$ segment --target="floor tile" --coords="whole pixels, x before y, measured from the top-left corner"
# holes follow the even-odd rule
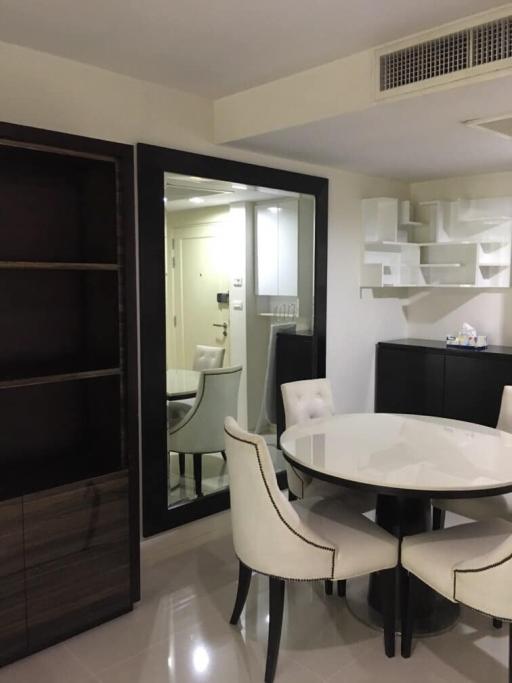
[[[60,644],[0,669],[0,683],[97,683],[97,679],[90,673],[83,666],[70,652],[65,644]]]

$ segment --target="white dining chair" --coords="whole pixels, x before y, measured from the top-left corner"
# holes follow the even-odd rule
[[[395,570],[398,558],[398,539],[382,529],[365,517],[345,508],[335,499],[289,502],[280,490],[268,447],[263,437],[243,431],[231,416],[225,420],[225,439],[230,481],[231,513],[234,546],[239,562],[239,578],[237,595],[230,623],[237,624],[246,601],[253,571],[269,576],[269,623],[265,683],[272,683],[276,670],[281,634],[285,588],[285,581],[332,581],[381,572],[384,586],[384,634],[385,652],[388,657],[394,656],[395,632],[394,616],[395,602],[394,598]]]
[[[193,370],[200,371],[210,369],[221,368],[223,365],[225,353],[225,348],[221,347],[202,345],[196,345],[193,361]]]
[[[441,529],[444,525],[445,512],[449,511],[473,520],[481,520],[492,519],[497,517],[512,520],[512,493],[500,495],[465,499],[433,499],[433,529]],[[499,416],[496,428],[500,430],[512,433],[512,386],[504,386],[502,396]]]
[[[404,537],[401,547],[401,562],[404,574],[402,585],[402,629],[401,652],[403,657],[410,657],[414,622],[416,585],[418,579],[452,602],[461,604],[499,620],[512,621],[512,595],[510,588],[512,581],[512,522],[500,519],[466,523],[441,530]],[[511,644],[512,626],[509,630],[509,662],[512,662],[512,648]],[[512,669],[509,668],[508,683],[512,683]]]
[[[302,424],[314,418],[333,416],[335,412],[330,381],[325,378],[319,378],[292,382],[281,385],[285,416],[286,429],[296,424]],[[364,512],[375,508],[375,496],[358,492],[314,478],[300,471],[287,462],[288,489],[295,498],[318,496],[328,497],[344,495],[349,503],[356,506],[358,512]]]
[[[196,345],[193,361],[193,370],[198,371],[223,367],[225,352],[225,347],[218,347],[202,345]],[[187,398],[179,400],[167,401],[167,422],[168,428],[174,427],[190,410],[194,403],[194,398]],[[183,476],[183,459],[180,459],[180,475]]]
[[[224,420],[226,416],[237,414],[238,396],[242,366],[203,370],[200,377],[197,394],[192,408],[179,422],[168,429],[168,436],[167,443],[168,451],[179,453],[180,465],[180,476],[184,471],[186,454],[192,454],[196,496],[202,496],[202,454],[220,453],[226,461],[224,449]]]

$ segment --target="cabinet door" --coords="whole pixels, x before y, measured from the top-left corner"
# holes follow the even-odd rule
[[[25,654],[27,649],[26,612],[24,574],[22,510],[22,503],[21,498],[0,502],[0,666]]]
[[[380,412],[414,414],[437,416],[443,416],[444,355],[422,349],[414,350],[379,346],[377,354],[376,388],[375,411]]]
[[[449,354],[446,359],[445,416],[452,418],[489,426],[496,427],[501,401],[503,386],[512,384],[512,360],[490,356],[478,356],[472,357]]]
[[[131,606],[130,589],[128,503],[128,478],[125,471],[26,496],[24,501],[27,613],[29,647],[34,650],[43,647],[129,610]]]

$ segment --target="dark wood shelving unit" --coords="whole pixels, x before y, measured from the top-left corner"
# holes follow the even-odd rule
[[[0,665],[16,659],[129,610],[139,597],[138,408],[135,296],[135,241],[133,215],[133,148],[124,145],[0,123],[0,317],[3,327],[0,344]]]
[[[99,263],[84,263],[56,262],[16,261],[0,261],[0,270],[11,269],[20,270],[28,269],[43,270],[68,270],[111,271],[119,271],[119,264]]]

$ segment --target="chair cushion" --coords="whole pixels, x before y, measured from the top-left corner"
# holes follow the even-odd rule
[[[304,523],[336,548],[334,572],[334,579],[345,579],[367,574],[372,572],[395,567],[398,560],[398,539],[393,536],[362,515],[344,506],[340,499],[309,499],[294,502],[293,506]]]
[[[497,518],[502,518],[512,520],[512,494],[505,494],[501,495],[466,499],[447,499],[433,500],[432,504],[440,509],[452,512],[470,519],[477,520],[485,520]]]
[[[511,523],[504,520],[494,520],[468,523],[437,531],[409,536],[403,539],[401,553],[401,561],[403,566],[425,583],[450,600],[455,602],[454,597],[454,569],[460,563],[485,554],[510,537],[512,529]]]

